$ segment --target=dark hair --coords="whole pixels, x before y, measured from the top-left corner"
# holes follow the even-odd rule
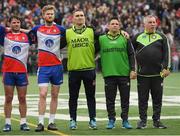
[[[114,17],[110,18],[109,22],[111,22],[113,20],[118,20],[118,22],[121,22],[119,18],[117,17]]]
[[[18,16],[14,15],[9,18],[9,22],[10,22],[14,19],[16,19],[20,21],[21,22],[22,22],[21,18]]]

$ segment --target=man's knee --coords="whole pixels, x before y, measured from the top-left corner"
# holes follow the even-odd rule
[[[47,92],[42,92],[41,90],[40,95],[41,100],[42,99],[46,99],[47,95]]]
[[[21,104],[26,103],[26,97],[23,95],[19,96],[18,97],[19,101]]]
[[[5,103],[12,103],[13,97],[13,95],[6,95]]]

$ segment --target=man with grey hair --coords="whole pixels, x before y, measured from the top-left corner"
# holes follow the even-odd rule
[[[150,91],[152,97],[153,113],[152,120],[153,118],[153,124],[154,128],[164,128],[162,129],[168,128],[160,122],[160,117],[162,104],[163,86],[163,82],[164,78],[168,76],[170,73],[169,69],[170,67],[170,50],[168,41],[164,34],[157,31],[156,32],[157,24],[156,17],[151,15],[149,15],[144,18],[144,32],[137,34],[134,38],[132,42],[136,52],[137,64],[138,68],[137,72],[138,76],[137,75],[138,89],[138,96],[139,110],[140,120],[137,124],[137,129],[143,129],[147,127],[146,125],[147,121],[147,113],[148,105],[149,93]]]

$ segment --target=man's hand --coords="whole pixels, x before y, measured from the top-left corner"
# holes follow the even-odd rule
[[[138,74],[134,71],[131,71],[130,74],[130,79],[136,79],[137,75]]]
[[[6,27],[6,31],[8,32],[12,30],[11,29],[10,27]]]
[[[130,38],[129,34],[125,31],[121,30],[121,34],[126,38],[129,39]]]
[[[162,78],[163,78],[167,77],[170,73],[169,69],[163,69],[161,73],[160,74]]]

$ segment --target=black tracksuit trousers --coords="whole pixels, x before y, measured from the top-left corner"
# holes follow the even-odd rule
[[[80,87],[81,85],[81,81],[83,81],[87,102],[88,110],[90,119],[92,119],[96,117],[96,109],[95,92],[95,79],[96,77],[95,70],[87,70],[85,71],[70,71],[69,74],[69,108],[70,118],[76,121],[77,115],[77,105],[79,94]]]
[[[130,79],[129,77],[117,76],[109,76],[111,77],[106,77],[104,78],[105,82],[105,88],[106,104],[108,114],[108,118],[114,120],[115,120],[116,113],[115,110],[115,102],[117,91],[117,89],[119,89],[120,95],[121,107],[122,113],[121,111],[121,116],[122,120],[126,120],[128,119],[129,105],[130,89]]]
[[[147,121],[147,113],[148,105],[149,93],[151,93],[153,109],[153,117],[152,115],[153,121],[156,121],[160,119],[161,110],[162,104],[163,86],[163,78],[159,77],[161,76],[153,77],[147,77],[139,76],[137,77],[138,87],[138,97],[139,111],[140,119],[145,122]]]

